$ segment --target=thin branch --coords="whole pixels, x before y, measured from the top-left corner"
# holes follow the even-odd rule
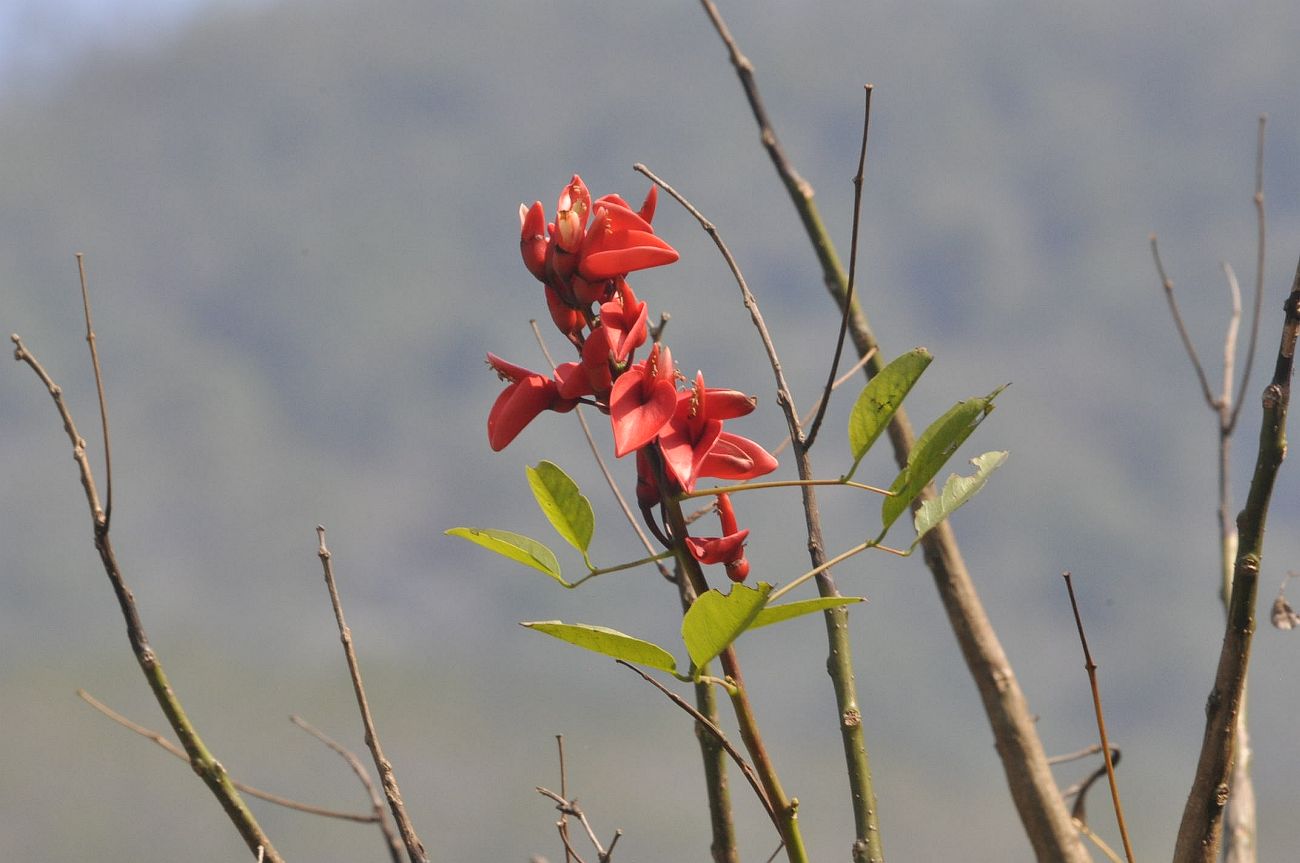
[[[429,858],[407,814],[391,762],[384,756],[365,693],[350,630],[346,623],[333,572],[332,555],[325,543],[325,527],[317,525],[318,555],[321,561],[325,581],[330,597],[365,732],[365,741],[370,750],[391,810],[406,849],[410,863],[429,863]]]
[[[557,733],[556,738],[557,745],[562,798],[566,801],[568,796],[567,787],[567,773],[563,741],[563,735]],[[562,835],[567,837],[567,813],[561,810],[561,822],[559,826]],[[574,859],[569,843],[564,841],[566,863]],[[536,326],[534,321],[534,330]]]
[[[1086,823],[1078,819],[1074,820],[1075,825],[1081,834],[1088,838],[1106,857],[1112,863],[1124,863],[1121,859],[1107,843],[1089,827]]]
[[[1050,765],[1054,765],[1071,762],[1097,753],[1101,751],[1101,744],[1094,743],[1082,749],[1069,753],[1048,757],[1047,761]]]
[[[752,766],[745,760],[743,756],[728,740],[720,728],[687,702],[640,669],[633,665],[620,659],[615,662],[632,670],[657,689],[681,709],[690,715],[715,738],[740,769],[774,824],[780,830],[779,820],[770,800]]]
[[[778,403],[786,417],[792,439],[801,439],[793,397],[784,377],[781,363],[757,302],[749,288],[738,265],[716,227],[689,201],[679,192],[656,175],[643,164],[637,163],[632,168],[645,176],[671,196],[692,215],[714,242],[740,289],[745,307],[749,310],[752,321],[761,339],[776,380]]]
[[[1127,861],[1134,863],[1134,857],[1128,834],[1116,779],[1110,744],[1108,740],[1096,671],[1097,667],[1090,653],[1076,599],[1070,573],[1066,572],[1063,576],[1065,582],[1085,659],[1085,664],[1091,688],[1096,719],[1105,766],[1118,826]]]
[[[1265,137],[1267,121],[1267,114],[1261,114],[1258,121],[1255,180],[1253,200],[1256,210],[1257,232],[1255,294],[1246,358],[1239,390],[1243,393],[1248,385],[1255,353],[1261,312],[1265,277],[1266,229],[1265,198],[1263,182]],[[1235,426],[1242,407],[1239,401],[1234,409],[1228,425],[1229,433]]]
[[[607,849],[600,843],[584,812],[576,800],[569,800],[564,796],[541,786],[536,786],[535,790],[556,802],[556,807],[561,813],[561,825],[565,825],[564,817],[571,816],[577,818],[582,825],[592,845],[596,849],[599,863],[609,863],[615,846],[622,835],[622,830],[617,830]],[[567,835],[567,827],[561,826],[561,832],[566,850],[566,858],[571,856],[581,863],[581,859],[571,845]]]
[[[1219,401],[1223,408],[1231,408],[1234,404],[1233,375],[1237,350],[1237,340],[1242,311],[1240,287],[1235,274],[1230,264],[1223,262],[1222,267],[1228,284],[1231,307],[1228,325],[1225,334],[1223,352],[1223,378],[1221,394]],[[1231,432],[1230,423],[1224,422],[1223,429],[1226,434]]]
[[[222,765],[208,749],[189,718],[147,637],[132,593],[126,584],[117,560],[108,528],[108,521],[100,504],[93,474],[86,452],[86,442],[78,433],[72,416],[63,399],[62,390],[34,356],[26,349],[17,333],[10,337],[15,346],[15,359],[28,365],[42,382],[54,401],[72,446],[93,524],[94,543],[123,615],[131,648],[155,698],[184,749],[192,767],[213,794],[252,852],[263,856],[268,863],[283,863]]]
[[[1154,262],[1176,329],[1192,364],[1206,402],[1212,409],[1218,409],[1218,402],[1212,394],[1205,372],[1190,338],[1174,295],[1174,283],[1166,274],[1159,252],[1156,233],[1151,233],[1149,240]]]
[[[96,338],[93,327],[83,254],[78,252],[75,256],[77,262],[86,328],[86,338],[89,348],[96,386],[101,422],[101,428],[104,447],[106,496],[102,529],[106,531],[111,519],[113,500],[112,463],[110,433],[106,401],[102,373],[97,350]]]
[[[862,195],[863,189],[872,93],[874,88],[868,83],[865,87],[865,101],[860,155],[857,172],[853,180],[854,192],[849,271],[845,302],[832,363],[816,415],[802,443],[804,449],[811,449],[821,425],[832,392],[844,345],[855,291]]]
[[[379,826],[393,863],[400,863],[402,851],[401,842],[389,822],[385,811],[383,798],[377,790],[362,762],[353,752],[297,715],[290,715],[290,721],[295,725],[314,737],[345,760],[363,787],[372,804],[372,818]]]
[[[265,791],[233,779],[232,784],[243,793],[283,807],[318,816],[362,823],[371,823],[376,820],[372,815],[331,809],[301,802]],[[121,726],[151,741],[165,751],[177,758],[188,763],[189,759],[184,750],[157,731],[136,723],[104,704],[82,689],[77,689],[76,694],[94,709]]]
[[[831,384],[832,391],[837,390],[860,372],[871,360],[875,355],[877,351],[874,347],[860,358],[842,375]],[[801,426],[806,426],[825,401],[825,394],[823,394],[807,413],[801,419]],[[769,450],[773,456],[777,456],[787,447],[791,444],[792,439],[787,431],[787,435],[774,447]]]

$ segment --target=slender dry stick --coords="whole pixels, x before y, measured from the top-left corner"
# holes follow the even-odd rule
[[[1076,599],[1070,573],[1066,571],[1063,575],[1069,597],[1085,660],[1085,666],[1089,679],[1100,742],[1117,823],[1126,857],[1129,863],[1134,863],[1134,856],[1129,838],[1118,788],[1105,722],[1097,676],[1097,665],[1091,656]]]
[[[560,827],[566,851],[566,859],[571,856],[581,862],[571,845],[567,834],[567,816],[572,816],[578,819],[587,834],[589,840],[596,850],[599,863],[609,863],[615,846],[622,835],[621,829],[616,831],[607,849],[599,841],[584,812],[580,807],[576,799],[570,800],[563,795],[541,786],[536,786],[535,790],[556,802],[557,808],[561,813],[561,821],[556,826]]]
[[[94,544],[113,589],[125,622],[131,648],[155,697],[186,752],[192,768],[210,789],[252,852],[262,854],[269,863],[282,863],[282,859],[241,797],[225,769],[208,749],[187,715],[146,635],[133,595],[124,580],[111,540],[107,515],[100,502],[84,439],[80,436],[59,387],[35,357],[26,349],[17,333],[10,337],[15,346],[15,359],[28,365],[42,382],[53,399],[71,443],[93,523]],[[94,344],[93,331],[89,343]]]
[[[864,178],[870,115],[871,98],[874,87],[868,83],[865,87],[865,103],[860,155],[857,172],[853,178],[854,198],[852,219],[850,261],[844,306],[833,358],[825,387],[814,418],[802,442],[804,449],[811,449],[821,425],[828,405],[841,358],[848,326],[849,314],[854,298],[856,279],[858,243],[859,239],[862,193]]]
[[[567,787],[567,772],[564,752],[563,735],[557,733],[556,738],[558,754],[562,802],[566,801],[568,796]],[[567,838],[567,813],[561,808],[561,816],[558,828],[567,841],[564,842],[566,863],[572,860],[573,856]],[[533,321],[533,326],[536,333],[536,325]]]
[[[91,357],[96,387],[101,423],[101,432],[104,446],[105,480],[104,530],[107,531],[110,523],[113,504],[112,459],[110,430],[102,372],[98,355],[96,338],[93,327],[84,258],[83,253],[76,253],[84,315],[86,326],[86,339]]]
[[[318,816],[362,823],[372,823],[377,819],[371,814],[342,811],[305,803],[265,791],[233,779],[232,784],[240,791],[251,796],[283,807]],[[77,689],[76,694],[94,709],[121,726],[151,741],[162,749],[180,760],[188,762],[189,758],[183,749],[157,731],[136,723],[95,698],[83,689]]]
[[[746,778],[755,794],[779,831],[780,827],[777,814],[753,768],[727,738],[719,726],[687,702],[640,669],[621,659],[615,662],[632,670],[657,689],[676,705],[693,717],[700,726],[717,740],[720,745],[735,762]]]
[[[831,387],[832,391],[838,389],[859,373],[876,353],[874,349],[866,355],[860,358],[840,377],[834,381]],[[825,399],[824,394],[801,419],[801,425],[806,425],[820,408]],[[787,431],[786,436],[774,447],[770,451],[774,456],[778,455],[791,444],[792,439]]]
[[[855,863],[875,863],[883,858],[876,802],[852,663],[851,644],[848,633],[848,611],[843,606],[826,610],[823,615],[828,634],[829,652],[827,667],[836,695],[838,720],[844,749],[856,830],[853,854]],[[826,559],[813,477],[814,473],[792,394],[785,380],[777,352],[758,305],[729,249],[712,223],[678,192],[642,165],[635,168],[648,177],[690,212],[714,241],[738,284],[744,304],[766,350],[775,378],[778,403],[782,409],[793,446],[801,487],[809,552],[820,595],[835,598],[840,594],[829,571],[830,564]],[[769,601],[799,583],[802,577],[769,597]]]
[[[346,624],[342,607],[333,572],[332,555],[325,543],[325,528],[318,525],[316,529],[318,537],[318,555],[321,560],[325,582],[330,596],[365,733],[365,741],[370,750],[394,819],[398,827],[410,863],[428,863],[429,858],[407,814],[391,762],[384,756],[365,693],[350,629]]]
[[[950,525],[945,520],[922,539],[924,555],[967,667],[976,685],[992,729],[1011,795],[1037,859],[1054,863],[1082,863],[1089,860],[1050,771],[1032,713],[970,577]],[[825,286],[840,309],[850,308],[849,332],[860,357],[877,348],[879,344],[859,303],[848,301],[846,276],[813,199],[813,188],[797,173],[783,151],[759,94],[752,63],[743,55],[711,0],[700,0],[726,48],[760,131],[761,141],[789,195],[821,266]],[[905,466],[915,440],[906,411],[899,408],[887,429],[898,466]],[[870,378],[886,366],[886,356],[879,351],[865,367]],[[914,508],[935,494],[932,484],[923,491]],[[834,625],[829,610],[826,614],[828,628]]]
[[[385,810],[383,797],[379,793],[360,759],[351,751],[297,715],[290,715],[290,721],[295,725],[314,737],[345,760],[361,784],[371,802],[372,810],[371,819],[378,825],[393,863],[401,863],[403,849],[399,838],[389,822]]]
[[[1296,341],[1300,330],[1300,265],[1284,307],[1285,320],[1272,380],[1265,388],[1262,399],[1262,420],[1256,463],[1245,505],[1236,519],[1239,539],[1227,624],[1214,683],[1206,708],[1207,720],[1200,756],[1178,833],[1174,857],[1175,863],[1212,863],[1217,859],[1222,837],[1224,811],[1235,758],[1237,721],[1245,689],[1252,639],[1256,624],[1255,612],[1265,524],[1273,487],[1287,448],[1285,430]]]

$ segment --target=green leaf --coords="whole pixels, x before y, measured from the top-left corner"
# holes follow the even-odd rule
[[[772,586],[761,581],[755,589],[737,583],[727,596],[714,589],[698,596],[684,616],[682,626],[682,637],[689,655],[697,669],[703,667],[736,639],[753,621],[762,609]]]
[[[535,467],[526,467],[528,481],[537,503],[558,534],[586,557],[594,529],[594,516],[590,502],[581,493],[576,483],[559,467],[551,462],[543,460]]]
[[[541,543],[528,537],[504,530],[457,527],[445,531],[445,535],[458,536],[523,565],[528,566],[546,574],[567,587],[572,586],[562,578],[560,568],[555,554],[547,547]]]
[[[864,597],[819,597],[762,608],[749,626],[750,630],[807,614],[828,609],[865,601]]]
[[[926,429],[914,445],[905,468],[901,471],[889,489],[891,494],[882,502],[882,538],[899,516],[908,509],[911,503],[993,408],[993,401],[1004,387],[1000,387],[987,396],[972,398],[956,404]]]
[[[991,451],[983,454],[969,461],[977,469],[972,476],[964,476],[954,473],[949,475],[939,495],[922,503],[916,513],[914,521],[917,533],[911,548],[915,548],[924,535],[953,513],[981,490],[991,473],[1002,465],[1008,456],[1007,451]]]
[[[659,669],[677,675],[675,658],[662,647],[605,627],[583,624],[566,624],[559,621],[537,621],[520,623],[525,627],[548,635],[586,649],[632,663]]]
[[[918,347],[896,358],[868,382],[860,394],[851,411],[848,428],[849,445],[854,461],[845,478],[851,477],[861,460],[883,431],[915,383],[934,358],[925,348]]]

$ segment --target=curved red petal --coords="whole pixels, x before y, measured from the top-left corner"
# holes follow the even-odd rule
[[[553,405],[558,395],[555,383],[538,375],[530,375],[507,387],[496,400],[489,414],[487,428],[490,447],[495,451],[502,450],[540,413]]]
[[[754,441],[729,432],[722,432],[700,466],[698,475],[722,479],[740,480],[754,478],[772,472],[778,465],[777,459]]]
[[[608,279],[634,271],[672,263],[679,259],[679,253],[666,242],[648,231],[636,230],[627,230],[604,234],[590,233],[579,263],[579,274],[590,280]]]
[[[621,457],[650,443],[671,419],[676,401],[676,392],[671,384],[660,379],[646,380],[642,367],[630,370],[619,377],[614,383],[609,395],[609,405],[616,457]]]
[[[701,468],[722,432],[722,422],[717,420],[706,421],[698,436],[692,435],[688,426],[675,419],[660,437],[660,445],[668,471],[684,491],[692,491],[697,478],[703,475],[716,476],[716,474],[703,474]]]

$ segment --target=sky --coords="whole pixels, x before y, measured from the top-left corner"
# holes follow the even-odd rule
[[[0,6],[0,91],[46,87],[87,48],[150,44],[180,27],[201,8],[253,6],[264,0],[8,0]]]

